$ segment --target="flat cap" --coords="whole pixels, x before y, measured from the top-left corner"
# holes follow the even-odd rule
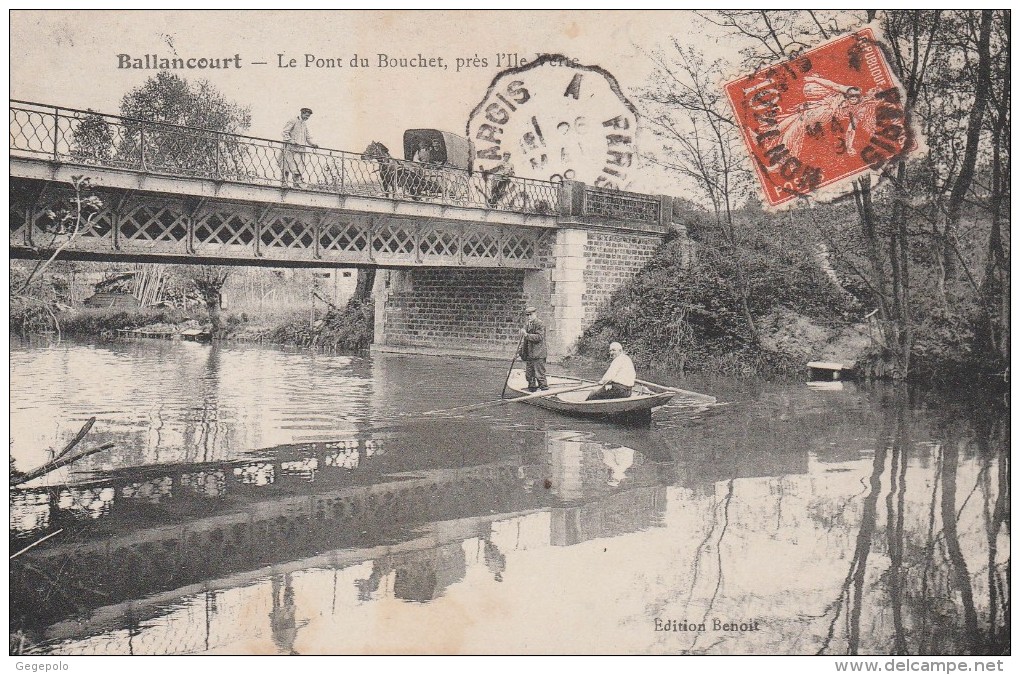
[[[303,108],[301,108],[300,112],[303,113],[307,112],[307,113],[311,114],[313,113],[312,109],[305,107]]]
[[[537,309],[533,306],[528,306],[525,310],[526,315],[527,314],[536,313]]]

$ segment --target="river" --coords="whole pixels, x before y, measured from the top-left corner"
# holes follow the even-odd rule
[[[638,376],[715,395],[717,405],[660,407],[647,426],[627,426],[567,417],[520,403],[424,414],[499,398],[506,362],[397,355],[339,356],[260,346],[159,341],[29,344],[11,340],[11,454],[22,471],[41,464],[91,417],[98,418],[83,446],[112,442],[116,446],[11,493],[11,551],[60,532],[11,561],[11,650],[56,654],[682,653],[696,654],[988,654],[1009,648],[1009,405],[1000,398],[958,394],[952,399],[890,385],[845,383],[825,386],[741,379],[672,380],[649,372]],[[574,375],[596,374],[576,365]]]

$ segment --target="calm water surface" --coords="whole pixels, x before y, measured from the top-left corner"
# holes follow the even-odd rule
[[[142,342],[12,346],[11,452],[21,470],[41,464],[93,415],[98,419],[85,445],[114,442],[117,446],[11,495],[11,551],[63,530],[11,562],[11,649],[58,654],[612,653],[867,654],[1001,653],[1009,647],[1009,409],[1001,399],[946,401],[892,387],[845,384],[841,389],[741,380],[673,383],[718,396],[715,407],[660,407],[647,427],[628,427],[570,418],[520,404],[428,415],[422,413],[498,398],[506,363],[411,356],[331,356],[259,347]]]

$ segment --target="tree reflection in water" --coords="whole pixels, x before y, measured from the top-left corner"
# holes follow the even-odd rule
[[[1009,445],[1001,415],[990,424],[974,423],[972,438],[965,439],[960,428],[966,421],[954,417],[942,425],[943,441],[935,445],[936,461],[932,479],[916,489],[930,490],[927,539],[919,542],[917,529],[905,530],[908,464],[914,447],[908,417],[911,405],[906,389],[896,389],[883,400],[884,419],[874,456],[853,556],[840,596],[833,605],[829,630],[817,653],[950,654],[1000,654],[1008,652],[1009,604],[1002,590],[1007,587],[1009,559],[999,560],[999,542],[1008,541]],[[867,651],[862,650],[862,613],[870,583],[885,588],[893,631],[889,643],[868,641]],[[970,571],[959,525],[975,493],[980,493],[987,556],[981,572]],[[964,459],[960,451],[972,440],[981,465],[975,483],[961,500],[961,480],[958,471]],[[889,566],[869,570],[868,559],[873,547],[883,544],[878,517],[878,503],[885,483],[885,523],[884,542]],[[981,610],[976,599],[974,584],[984,576],[988,603]],[[838,646],[836,629],[841,616],[845,616],[845,651]],[[884,611],[880,606],[867,632],[880,632]],[[966,534],[969,551],[975,536],[972,521]],[[989,416],[981,415],[969,419],[988,420]],[[978,614],[987,614],[983,627]],[[992,474],[998,476],[993,487]]]

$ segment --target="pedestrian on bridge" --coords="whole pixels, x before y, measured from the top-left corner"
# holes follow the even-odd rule
[[[534,392],[540,389],[545,390],[549,389],[546,374],[547,347],[546,340],[546,329],[541,320],[537,318],[537,311],[535,307],[530,306],[525,309],[526,319],[525,326],[521,330],[521,343],[519,354],[526,364],[525,372],[528,383],[528,391]]]
[[[301,108],[299,115],[286,123],[283,132],[283,139],[285,143],[283,154],[283,182],[286,187],[292,179],[294,187],[302,187],[308,172],[306,168],[305,147],[319,148],[319,147],[312,139],[306,123],[313,111],[309,108]]]

